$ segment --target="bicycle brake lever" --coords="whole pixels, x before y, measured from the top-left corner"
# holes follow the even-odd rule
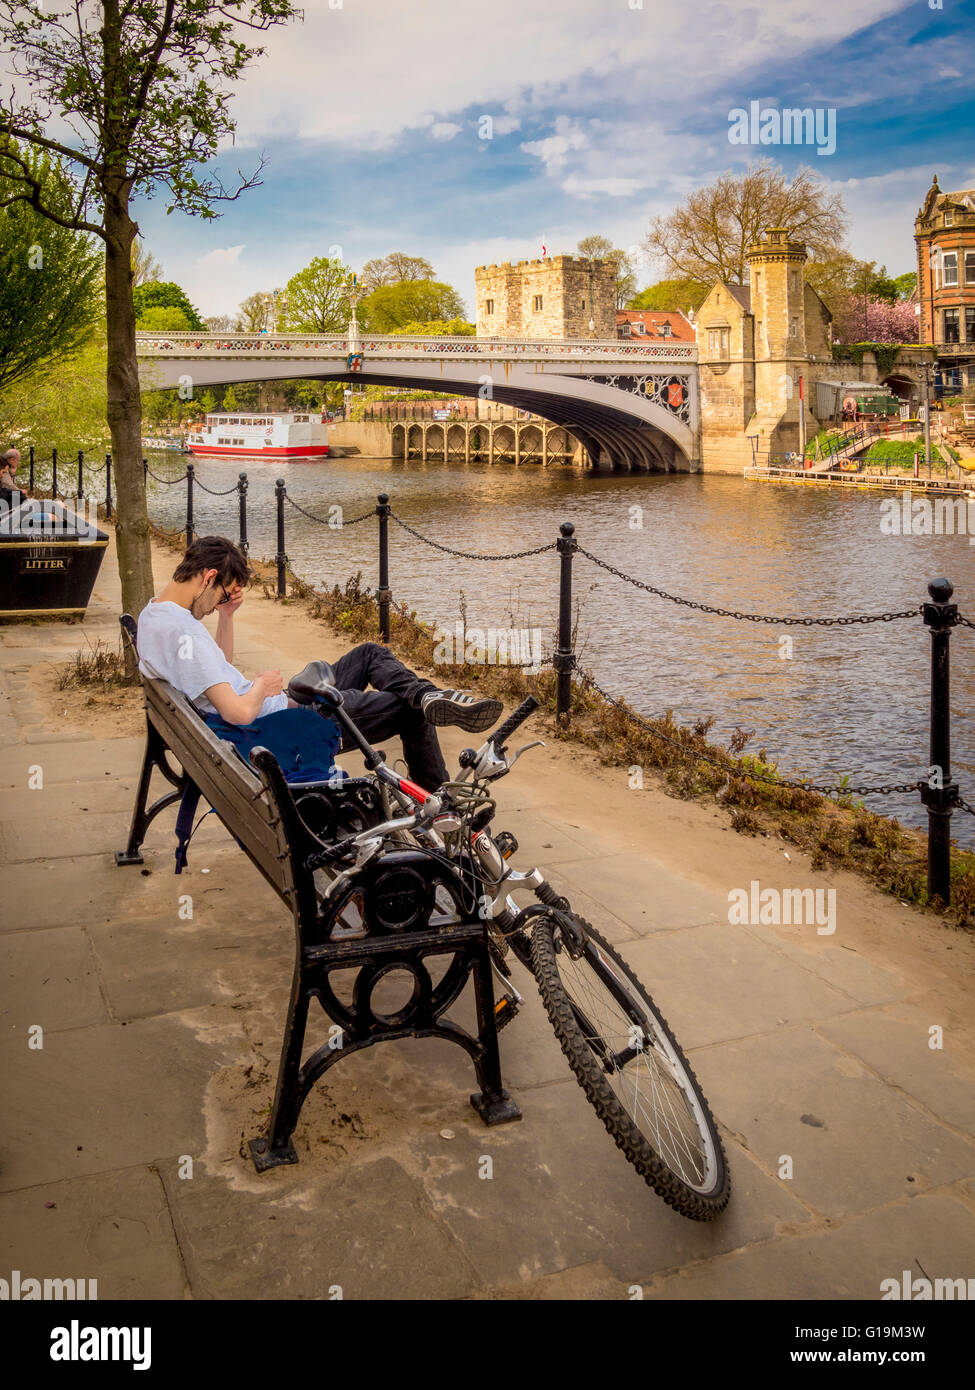
[[[519,749],[507,762],[509,771],[524,753],[537,746],[545,746],[544,740],[535,740]]]

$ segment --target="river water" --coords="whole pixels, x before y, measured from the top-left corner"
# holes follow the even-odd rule
[[[216,490],[232,487],[241,468],[249,468],[248,525],[251,555],[272,557],[276,548],[273,490],[279,476],[296,502],[320,518],[339,505],[346,519],[361,515],[386,491],[397,514],[422,534],[453,548],[490,554],[528,549],[556,539],[561,521],[573,521],[579,544],[628,574],[695,601],[753,613],[821,617],[904,610],[922,603],[930,577],[948,575],[962,614],[975,616],[975,547],[966,535],[887,535],[881,529],[883,493],[774,484],[710,475],[593,474],[572,470],[349,457],[320,463],[201,460],[198,480]],[[579,661],[607,689],[649,715],[670,709],[682,723],[713,715],[712,738],[724,739],[738,726],[755,733],[748,750],[766,749],[784,774],[868,784],[913,781],[926,773],[930,638],[919,617],[888,623],[824,629],[755,624],[700,613],[645,594],[577,556],[574,566]],[[390,583],[393,595],[424,619],[453,628],[465,610],[467,628],[539,628],[545,654],[554,646],[560,561],[554,551],[524,559],[490,563],[447,556],[390,523]],[[287,506],[286,549],[293,571],[318,584],[342,583],[360,569],[369,588],[377,583],[378,525],[373,519],[340,531],[317,524]],[[952,749],[954,773],[966,798],[975,805],[975,630],[959,626],[952,636]],[[195,530],[237,536],[237,496],[214,497],[195,491]],[[183,525],[186,487],[151,484],[150,515],[171,530]],[[917,826],[926,822],[916,796],[867,797],[866,804]],[[975,844],[975,817],[958,812],[952,821],[959,843]],[[161,476],[178,477],[186,460],[156,454],[149,466]]]

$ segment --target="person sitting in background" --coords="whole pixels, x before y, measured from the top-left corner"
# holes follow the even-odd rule
[[[234,650],[234,617],[242,602],[250,571],[245,556],[232,541],[216,535],[194,540],[159,597],[151,600],[139,615],[137,640],[141,670],[150,677],[161,677],[199,704],[205,713],[215,712],[229,724],[244,725],[295,705],[285,694],[280,670],[261,671],[251,681],[232,665]],[[487,730],[495,723],[504,708],[498,699],[479,699],[452,689],[443,690],[412,672],[383,646],[372,642],[358,645],[333,663],[336,687],[343,692],[345,709],[370,743],[400,737],[411,779],[430,790],[449,779],[434,725],[455,725],[472,732]],[[216,611],[216,637],[212,636],[201,620]]]
[[[9,508],[17,505],[20,499],[20,494],[16,484],[15,475],[20,462],[20,452],[15,447],[7,450],[0,458],[0,499]]]

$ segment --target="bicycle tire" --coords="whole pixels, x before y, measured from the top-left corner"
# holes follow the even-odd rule
[[[548,915],[537,918],[531,940],[532,967],[547,1013],[573,1072],[613,1140],[653,1190],[682,1216],[699,1221],[713,1220],[729,1203],[731,1184],[726,1155],[706,1098],[670,1027],[631,968],[591,924],[570,913],[584,927],[587,939],[583,957],[573,961],[562,942],[562,930],[556,916]],[[700,1173],[694,1171],[694,1156],[685,1159],[681,1172],[680,1155],[667,1153],[675,1148],[672,1132],[662,1140],[658,1115],[654,1143],[624,1107],[609,1080],[610,1074],[623,1079],[627,1067],[638,1058],[657,1073],[673,1097],[675,1085],[684,1103],[682,1118],[691,1122],[702,1151],[699,1163]],[[619,1015],[610,1025],[616,1028],[628,1017],[633,1028],[633,1012],[643,1015],[640,1025],[653,1045],[648,1049],[639,1046],[621,1068],[615,1064],[621,1053],[617,1045],[612,1066],[598,1056],[602,1036],[595,1024],[587,1037],[588,1018],[573,1001],[573,992],[563,981],[563,973],[584,982],[583,992],[597,983]],[[653,1129],[638,1099],[639,1080],[631,1082],[634,1088],[634,1113]],[[616,994],[622,990],[630,1005],[625,1011]],[[592,1010],[594,996],[591,992],[585,1004]],[[687,1102],[688,1091],[697,1105]]]

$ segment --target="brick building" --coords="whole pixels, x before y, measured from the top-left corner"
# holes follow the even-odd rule
[[[915,239],[917,251],[917,301],[920,308],[919,342],[936,348],[935,392],[959,390],[975,383],[975,189],[946,192],[940,190],[936,174],[915,220]]]
[[[616,270],[612,262],[560,255],[555,257],[478,267],[475,272],[476,298],[476,325],[478,337],[515,337],[569,339],[596,338],[606,340],[616,339]]]

